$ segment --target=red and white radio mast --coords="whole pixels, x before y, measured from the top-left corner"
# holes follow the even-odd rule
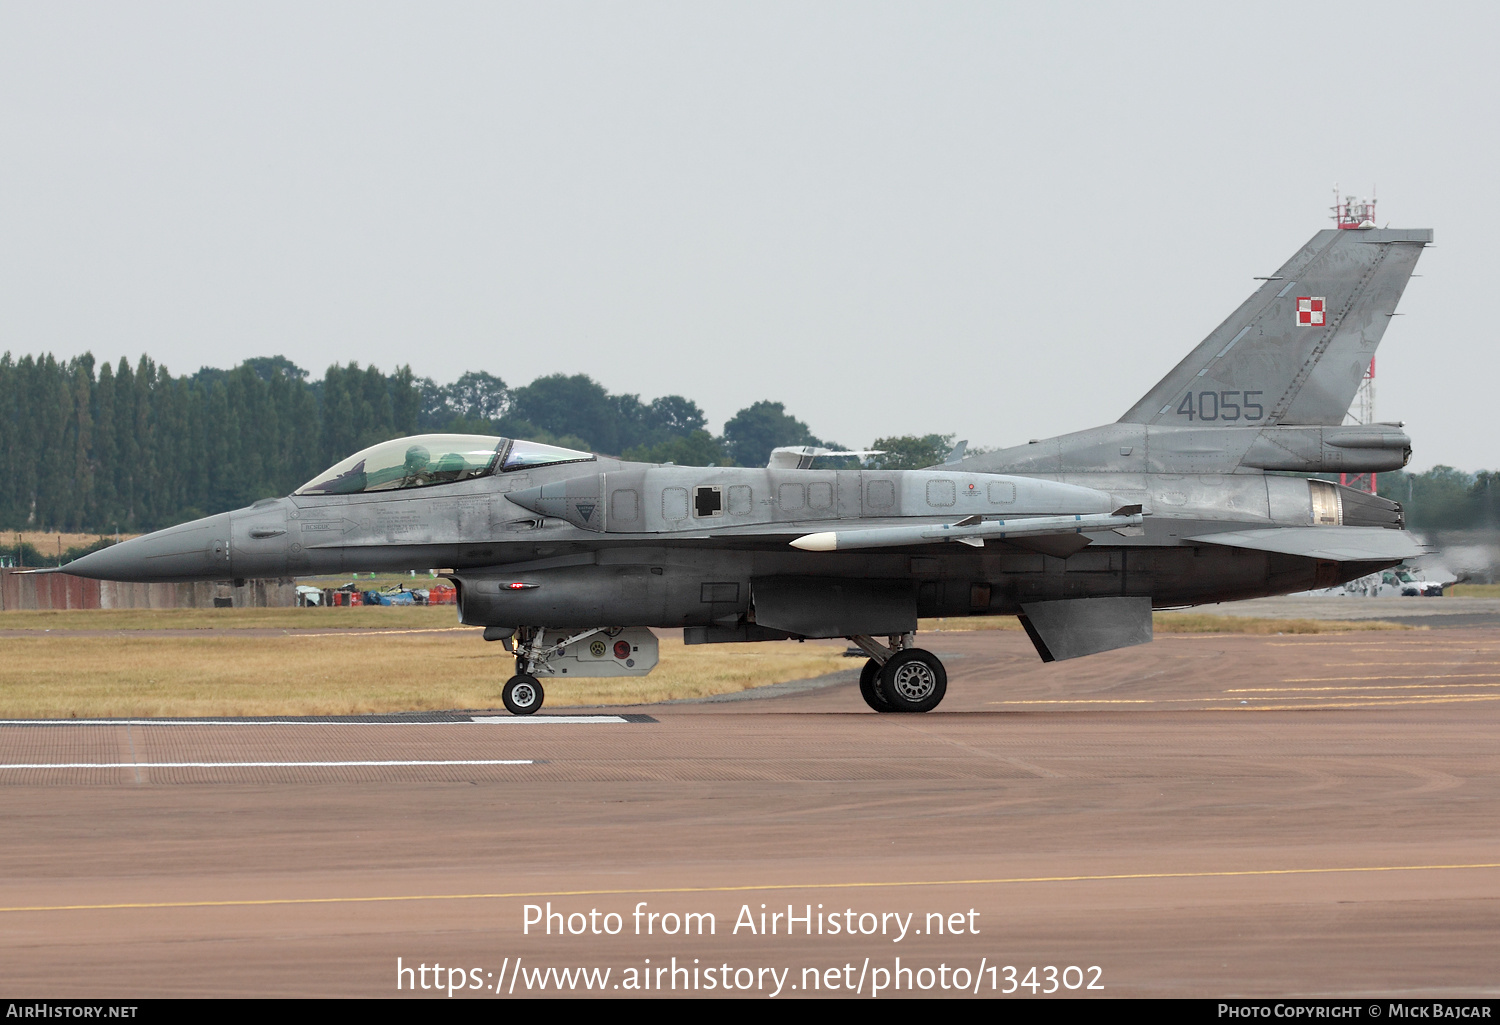
[[[1358,200],[1352,195],[1342,195],[1339,186],[1335,185],[1334,190],[1335,203],[1331,210],[1338,229],[1372,228],[1376,226],[1376,200],[1373,195],[1373,188],[1371,198]]]
[[[1372,198],[1358,200],[1352,195],[1341,196],[1340,188],[1335,184],[1334,193],[1333,219],[1339,229],[1375,228],[1376,204],[1372,189]],[[1359,386],[1350,409],[1346,417],[1358,424],[1374,424],[1375,372],[1375,360],[1373,356]],[[1377,490],[1376,473],[1340,473],[1340,484],[1372,494]]]

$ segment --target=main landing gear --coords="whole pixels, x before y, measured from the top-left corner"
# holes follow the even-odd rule
[[[877,712],[928,712],[940,703],[946,691],[946,672],[940,660],[930,652],[910,646],[915,637],[911,634],[888,637],[890,646],[883,645],[866,635],[850,637],[851,641],[871,656],[861,671],[860,692],[867,704]]]

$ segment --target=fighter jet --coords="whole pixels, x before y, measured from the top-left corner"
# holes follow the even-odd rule
[[[681,628],[688,644],[845,637],[867,654],[860,693],[879,712],[928,712],[939,705],[948,684],[941,660],[915,644],[919,617],[1014,614],[1044,661],[1059,661],[1151,641],[1153,610],[1329,587],[1397,564],[1424,549],[1404,528],[1401,505],[1304,474],[1393,470],[1407,464],[1412,444],[1399,423],[1344,425],[1346,412],[1431,231],[1367,228],[1319,231],[1116,423],[971,457],[958,448],[943,465],[923,470],[817,469],[811,452],[777,453],[765,469],[642,464],[518,439],[440,434],[395,439],[353,454],[288,496],[196,520],[97,551],[63,567],[69,574],[122,581],[183,581],[443,568],[458,587],[458,618],[515,654],[515,672],[501,689],[506,708],[524,716],[543,706],[544,690],[574,676],[641,675],[656,665],[655,628]]]

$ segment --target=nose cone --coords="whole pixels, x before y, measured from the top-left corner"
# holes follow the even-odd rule
[[[90,578],[128,582],[162,582],[225,579],[230,577],[230,514],[222,513],[148,534],[87,555],[61,568],[64,573]]]

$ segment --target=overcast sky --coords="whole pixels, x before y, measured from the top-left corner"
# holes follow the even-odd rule
[[[1500,373],[1493,309],[1500,260],[1482,239],[1500,206],[1496,5],[1376,4],[749,3],[78,3],[0,1],[0,350],[156,358],[176,374],[281,352],[315,373],[348,360],[445,380],[483,368],[518,386],[549,372],[589,373],[612,390],[693,397],[715,427],[760,398],[780,400],[820,436],[856,445],[893,433],[953,432],[977,445],[1007,445],[1115,420],[1328,219],[1333,183],[1362,195],[1378,187],[1380,222],[1436,230],[1379,353],[1377,415],[1409,423],[1415,467],[1500,468],[1495,420]]]

